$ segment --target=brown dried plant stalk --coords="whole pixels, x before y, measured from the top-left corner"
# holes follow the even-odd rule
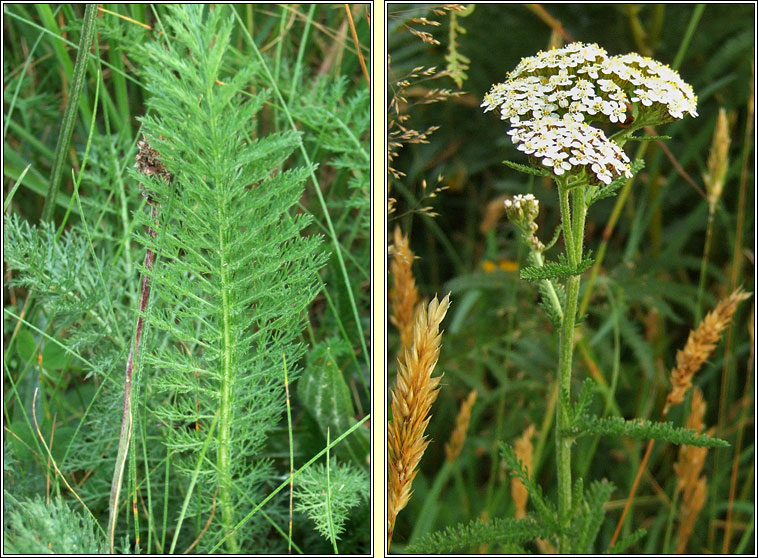
[[[414,259],[414,255],[409,246],[408,236],[404,235],[398,226],[394,231],[394,241],[390,268],[393,279],[393,286],[388,293],[392,312],[389,320],[398,328],[401,338],[401,345],[400,354],[410,348],[413,338],[414,315],[419,297],[411,267]]]
[[[704,504],[707,493],[707,485],[706,478],[701,474],[709,448],[683,445],[679,450],[678,460],[674,467],[674,471],[678,479],[676,488],[683,494],[676,554],[683,554],[690,536],[693,531],[695,521]],[[687,428],[700,432],[704,429],[703,419],[705,414],[706,406],[702,392],[696,387],[693,392],[691,411],[686,423]]]
[[[462,450],[465,441],[468,428],[470,422],[472,409],[477,397],[477,390],[473,389],[469,394],[462,404],[458,415],[456,419],[456,424],[450,439],[445,445],[445,452],[447,461],[451,463],[455,462]]]
[[[109,506],[109,518],[108,531],[110,552],[114,553],[115,531],[119,499],[128,448],[131,439],[132,419],[132,379],[134,366],[139,354],[139,348],[144,325],[144,316],[150,292],[150,279],[148,274],[152,271],[155,259],[155,253],[148,248],[145,254],[144,266],[148,273],[142,277],[142,281],[138,307],[138,315],[134,340],[130,348],[125,371],[124,394],[122,413],[122,420],[116,464],[112,482]],[[173,177],[159,159],[159,155],[149,144],[146,137],[137,144],[139,149],[135,165],[139,171],[146,176],[156,175],[169,184]],[[151,209],[151,222],[155,223],[159,215],[159,204],[150,198],[143,190],[143,194],[146,198]],[[153,240],[156,236],[155,229],[148,227],[148,234]]]
[[[430,419],[430,409],[438,394],[441,376],[431,377],[439,356],[441,340],[440,325],[450,305],[448,294],[441,302],[435,297],[426,308],[423,304],[417,313],[413,331],[413,343],[398,360],[399,371],[392,393],[392,420],[388,426],[388,516],[387,539],[389,548],[398,514],[407,504],[411,495],[411,485],[417,473],[417,467],[429,442],[424,433]]]

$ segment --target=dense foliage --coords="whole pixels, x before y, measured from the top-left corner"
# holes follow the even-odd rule
[[[592,377],[599,395],[588,409],[607,418],[589,428],[599,434],[623,433],[622,419],[658,420],[669,390],[671,370],[689,335],[708,312],[738,286],[753,292],[754,187],[752,58],[754,50],[753,5],[480,5],[463,13],[435,12],[427,6],[403,4],[389,10],[389,97],[398,99],[403,127],[424,134],[424,142],[408,141],[392,155],[390,232],[398,224],[410,238],[415,279],[423,297],[451,292],[451,308],[443,326],[442,350],[437,368],[445,377],[427,432],[432,439],[413,485],[414,496],[398,520],[392,549],[479,551],[484,541],[488,551],[538,551],[528,519],[512,525],[516,507],[499,443],[513,444],[533,425],[531,474],[550,501],[556,501],[554,421],[558,329],[553,315],[536,307],[543,295],[541,280],[555,272],[575,273],[558,262],[564,240],[550,237],[561,217],[555,183],[508,138],[508,125],[479,107],[493,83],[505,81],[523,57],[574,41],[599,44],[612,56],[634,51],[671,65],[695,91],[699,118],[686,118],[637,135],[671,136],[624,145],[630,161],[640,160],[630,189],[623,194],[624,180],[596,199],[588,214],[584,249],[593,251],[582,285],[574,362],[574,397],[585,378]],[[729,447],[710,449],[703,463],[708,493],[686,547],[692,552],[747,552],[753,546],[752,489],[753,344],[751,299],[738,306],[732,326],[692,381],[704,394],[706,431],[729,442]],[[575,478],[584,479],[587,498],[605,505],[606,517],[595,526],[597,540],[584,551],[599,552],[607,549],[645,452],[646,442],[616,437],[581,436],[573,444]],[[673,466],[679,451],[675,444],[656,442],[616,548],[626,536],[632,553],[671,552],[676,548],[684,502]],[[539,201],[538,240],[550,247],[545,254],[559,266],[542,273],[535,268],[520,230],[507,222],[503,200],[532,193]],[[715,204],[706,188],[710,152],[720,108],[725,108],[730,142],[725,183]],[[478,391],[464,448],[455,463],[446,463],[443,451],[462,401],[474,388]],[[685,426],[692,395],[666,416],[677,427]],[[464,80],[449,62],[453,50],[468,59]],[[388,355],[391,363],[399,345],[398,331],[390,326]],[[429,191],[439,175],[447,189],[430,199]],[[655,435],[649,426],[639,424],[634,438]],[[601,478],[610,482],[599,492],[588,483]],[[526,511],[537,512],[538,500],[530,494]],[[507,538],[500,531],[512,528],[523,536]],[[648,531],[642,539],[634,532],[642,526]],[[439,95],[445,88],[459,94]],[[516,170],[534,170],[530,177]]]
[[[107,6],[16,6],[5,10],[5,192],[4,422],[5,426],[6,551],[35,551],[41,536],[46,550],[58,553],[112,550],[116,552],[367,552],[369,543],[369,445],[365,421],[370,410],[369,337],[369,89],[358,58],[368,56],[369,30],[363,6]],[[75,46],[92,21],[96,32],[82,49]],[[79,102],[66,104],[75,88],[80,88]],[[356,42],[349,32],[349,20],[356,26]]]

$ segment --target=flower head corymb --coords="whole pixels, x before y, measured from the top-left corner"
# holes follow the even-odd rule
[[[591,124],[595,121],[637,128],[682,118],[685,113],[696,118],[697,99],[691,86],[683,81],[676,71],[657,61],[634,53],[612,57],[597,44],[585,44],[577,42],[560,49],[553,49],[522,60],[504,82],[493,85],[481,105],[487,111],[499,109],[501,119],[508,120],[513,129],[508,132],[518,149],[536,158],[556,176],[585,171],[591,180],[607,184],[619,176],[630,177],[629,160],[619,146]]]
[[[620,176],[631,177],[629,158],[617,144],[609,140],[601,130],[574,119],[567,113],[560,119],[556,114],[515,123],[508,133],[519,150],[538,159],[557,176],[567,173],[578,173],[584,168],[589,168],[598,181],[608,184],[614,179]]]

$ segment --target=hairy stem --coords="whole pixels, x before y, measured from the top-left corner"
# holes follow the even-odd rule
[[[235,518],[232,494],[231,455],[231,426],[232,420],[231,393],[234,376],[233,349],[233,337],[231,329],[231,303],[229,299],[230,279],[227,272],[226,249],[224,242],[224,231],[218,230],[220,240],[219,253],[221,257],[220,265],[221,275],[223,318],[223,343],[224,349],[222,383],[220,397],[220,416],[217,460],[220,482],[220,493],[219,497],[222,514],[222,521],[226,532],[233,532],[225,542],[229,553],[234,554],[238,552],[238,544],[234,532]],[[223,213],[224,209],[220,200],[219,205],[219,213]],[[224,223],[224,218],[219,220]]]
[[[569,413],[563,393],[570,395],[573,348],[573,336],[576,318],[580,280],[577,274],[568,279],[566,289],[566,304],[560,329],[558,380],[559,394],[556,407],[556,442],[559,522],[564,529],[570,524],[572,503],[571,492],[571,445],[573,440],[563,434],[570,426]],[[577,266],[581,260],[582,254],[585,216],[586,212],[584,184],[571,190],[573,200],[573,224],[569,208],[569,190],[566,183],[559,183],[559,189],[562,225],[569,265]],[[563,535],[559,538],[558,551],[563,553],[568,551],[569,539],[568,535]]]

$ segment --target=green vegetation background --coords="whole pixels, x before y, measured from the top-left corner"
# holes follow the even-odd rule
[[[59,156],[64,166],[52,222],[79,231],[76,242],[50,241],[50,253],[34,252],[43,263],[23,276],[35,278],[35,301],[26,308],[32,289],[6,283],[23,275],[4,265],[4,424],[5,550],[19,552],[98,552],[105,541],[56,472],[56,465],[105,528],[108,499],[118,445],[126,354],[105,343],[112,328],[126,333],[120,347],[128,347],[135,325],[143,248],[131,235],[140,233],[133,217],[145,204],[130,168],[134,163],[140,126],[136,118],[145,114],[146,84],[139,69],[144,61],[133,58],[137,46],[162,38],[156,30],[172,15],[169,5],[102,5],[95,22],[95,42],[86,66],[70,144],[57,145],[71,88],[85,5],[4,5],[4,123],[3,197],[5,213],[39,226],[54,160]],[[231,73],[261,53],[272,79],[259,75],[245,90],[279,89],[286,107],[272,94],[249,133],[254,137],[298,129],[303,142],[283,168],[319,166],[294,211],[314,216],[306,235],[321,235],[328,260],[320,275],[322,286],[308,313],[308,325],[300,340],[309,349],[302,362],[287,363],[292,375],[299,368],[312,381],[307,390],[295,382],[290,385],[296,470],[370,412],[370,314],[369,88],[357,51],[370,64],[368,5],[350,7],[356,32],[354,40],[344,5],[266,5],[215,6],[237,14],[222,71]],[[116,547],[121,551],[166,552],[163,542],[171,540],[186,486],[152,458],[162,439],[140,437],[160,424],[144,415],[145,400],[136,402],[136,469],[127,462]],[[368,430],[362,426],[331,452],[332,482],[350,483],[352,494],[326,514],[323,497],[302,501],[313,513],[294,510],[294,551],[364,553],[369,551]],[[287,551],[288,489],[282,491],[257,517],[256,547],[243,547],[243,552]],[[277,477],[266,482],[270,491],[290,475],[287,417],[283,411],[260,461],[273,464]],[[208,550],[217,540],[203,540],[204,524],[195,518],[183,531],[176,550]],[[46,304],[49,278],[65,276],[75,298],[62,305]],[[299,486],[303,493],[321,495],[327,477],[324,456]],[[53,453],[49,457],[36,432],[31,411],[36,388],[36,416],[42,436]],[[338,515],[344,529],[336,545],[323,533],[335,530]],[[84,455],[90,443],[105,445],[104,453]],[[161,343],[148,335],[142,346],[145,352]],[[134,482],[138,483],[136,517],[131,514]],[[284,398],[284,376],[274,389]],[[208,507],[199,515],[209,518],[215,512]],[[85,223],[92,236],[80,234]],[[102,278],[100,264],[110,273]]]
[[[460,17],[457,50],[471,61],[460,89],[449,77],[416,79],[405,89],[397,85],[415,67],[444,69],[450,50],[450,18],[418,5],[396,4],[389,7],[388,51],[390,55],[388,97],[401,90],[408,100],[401,111],[411,117],[404,125],[420,132],[439,125],[426,144],[403,146],[392,166],[407,176],[390,180],[390,196],[397,200],[396,210],[388,216],[389,233],[400,224],[418,258],[412,267],[423,297],[452,293],[437,373],[445,373],[428,431],[432,441],[421,463],[410,504],[398,517],[392,550],[428,532],[480,517],[513,517],[510,483],[497,455],[497,441],[514,442],[531,423],[537,428],[535,474],[548,495],[555,495],[554,439],[546,421],[557,361],[557,333],[537,304],[537,289],[508,270],[510,262],[526,263],[517,232],[501,217],[491,232],[479,231],[487,204],[497,196],[531,192],[540,200],[539,236],[546,244],[560,219],[554,185],[519,173],[500,164],[504,159],[527,163],[506,136],[507,124],[479,107],[484,94],[523,58],[549,48],[552,30],[533,8],[518,4],[478,5],[467,17]],[[613,55],[636,51],[669,64],[681,56],[680,75],[696,89],[699,116],[661,126],[657,132],[673,137],[665,143],[672,156],[700,189],[719,107],[729,111],[731,138],[729,173],[715,213],[702,305],[696,305],[709,207],[703,195],[679,174],[659,145],[648,145],[646,164],[620,214],[581,331],[583,342],[574,359],[575,393],[593,365],[610,384],[614,369],[619,372],[613,402],[623,416],[657,419],[670,386],[669,375],[676,356],[699,319],[736,286],[754,291],[755,190],[752,98],[754,33],[754,4],[708,4],[700,15],[694,5],[563,4],[540,5],[576,41],[597,43]],[[709,451],[704,471],[708,484],[708,497],[687,548],[695,553],[722,551],[733,463],[736,471],[730,551],[748,553],[754,546],[754,413],[753,302],[751,298],[737,310],[734,324],[694,380],[708,403],[705,424],[731,443],[731,448]],[[681,511],[671,507],[676,479],[672,468],[679,450],[670,444],[657,443],[622,535],[644,526],[649,534],[629,551],[639,553],[664,552],[674,545]],[[598,540],[598,552],[607,547],[644,451],[645,443],[605,438],[596,443],[584,437],[573,448],[574,475],[589,481],[607,478],[616,484]],[[461,401],[472,388],[479,392],[464,450],[442,483],[444,452]],[[617,197],[594,205],[587,216],[586,247],[596,252]],[[463,95],[427,105],[420,101],[432,88],[449,88]],[[389,325],[390,386],[394,378],[394,355],[398,345],[397,332]],[[424,43],[408,29],[431,32],[440,45]],[[685,403],[669,413],[676,424],[683,424]],[[439,175],[448,189],[429,197]],[[410,20],[421,15],[441,24],[437,27]],[[626,152],[632,157],[638,144],[629,144]]]

